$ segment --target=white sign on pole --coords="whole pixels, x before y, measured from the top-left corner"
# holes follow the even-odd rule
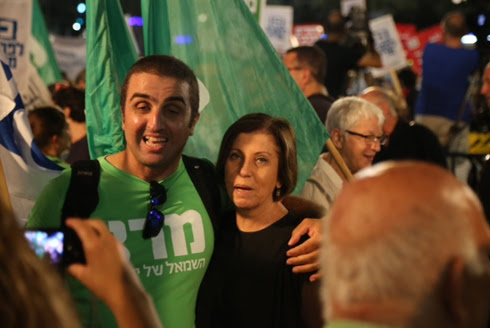
[[[50,35],[50,38],[53,49],[60,68],[67,76],[71,80],[73,81],[80,71],[85,68],[86,58],[86,40],[79,37],[70,37],[66,36]]]
[[[397,70],[407,66],[406,56],[401,43],[400,38],[393,19],[392,15],[385,15],[369,21],[369,26],[373,36],[375,49],[380,54],[383,65],[382,69],[372,69],[372,73],[374,77],[378,77],[386,75],[389,70]]]
[[[293,19],[293,6],[266,5],[264,12],[264,17],[261,25],[266,34],[274,47],[279,54],[283,54],[287,50],[292,47],[291,42]]]
[[[3,52],[4,57],[13,74],[21,92],[23,87],[27,84],[29,61],[29,39],[31,35],[32,13],[32,0],[5,0],[0,2],[0,51]]]
[[[366,0],[341,0],[341,14],[344,16],[348,16],[352,7],[358,7],[364,10],[366,9]]]

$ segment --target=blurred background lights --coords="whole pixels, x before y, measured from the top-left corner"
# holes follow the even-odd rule
[[[72,25],[72,29],[76,31],[79,31],[81,28],[81,24],[77,22],[76,22]]]
[[[81,14],[85,13],[86,9],[86,7],[85,3],[79,3],[77,6],[77,12]]]
[[[478,14],[478,26],[484,26],[486,21],[486,16],[484,14],[480,14],[479,16]]]
[[[461,42],[466,45],[471,45],[476,43],[477,41],[477,37],[472,33],[468,33],[470,34],[465,35],[461,38]]]
[[[132,16],[128,18],[128,24],[131,26],[139,26],[139,27],[143,26],[143,21],[142,17],[138,16]]]

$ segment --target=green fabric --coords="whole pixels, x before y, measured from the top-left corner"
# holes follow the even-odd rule
[[[220,0],[206,1],[184,0],[178,1],[142,0],[142,13],[144,22],[145,54],[167,54],[175,56],[189,65],[209,90],[211,101],[201,114],[194,136],[190,138],[184,153],[197,157],[204,157],[216,162],[220,143],[225,130],[236,120],[247,113],[262,112],[275,116],[285,117],[292,124],[297,135],[299,170],[299,176],[296,194],[300,191],[315,164],[324,144],[328,138],[328,134],[310,104],[296,84],[268,39],[242,0]]]
[[[32,36],[35,41],[35,47],[31,46],[31,61],[36,68],[45,85],[48,86],[51,84],[62,81],[62,75],[55,56],[50,42],[46,24],[38,0],[33,0],[32,31]]]
[[[181,161],[176,172],[162,182],[168,191],[167,200],[160,209],[165,215],[163,233],[149,240],[142,240],[142,228],[149,205],[149,184],[114,167],[104,159],[99,158],[102,170],[99,188],[100,201],[92,217],[100,218],[108,225],[109,229],[124,245],[132,263],[136,269],[145,288],[151,295],[163,324],[167,328],[194,327],[195,307],[198,290],[213,251],[214,237],[212,225],[204,206]],[[53,180],[42,193],[34,207],[28,222],[28,227],[56,227],[60,225],[62,207],[70,178],[71,170],[65,170],[60,177]],[[69,285],[80,311],[81,319],[85,326],[98,327],[117,327],[111,312],[99,302],[95,300],[81,284],[71,279]]]
[[[333,321],[327,324],[326,324],[324,328],[388,328],[388,326],[386,326],[370,323],[355,321]]]
[[[65,169],[70,167],[71,166],[67,163],[63,161],[58,157],[49,156],[45,155],[47,158],[56,164]]]
[[[124,79],[128,70],[138,57],[124,18],[119,0],[92,0],[87,2],[87,53],[86,76],[86,108],[87,136],[91,159],[121,151],[125,148],[125,141],[122,129],[122,120],[120,110],[120,90]]]

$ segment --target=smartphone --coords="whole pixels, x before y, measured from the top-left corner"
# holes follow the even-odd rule
[[[25,237],[33,250],[40,259],[61,267],[66,267],[73,263],[85,263],[85,258],[82,245],[74,230],[68,228],[62,229],[35,229],[29,228],[24,231]]]

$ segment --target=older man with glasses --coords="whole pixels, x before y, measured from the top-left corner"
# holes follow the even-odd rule
[[[325,125],[335,147],[351,173],[356,173],[361,169],[371,165],[376,154],[386,142],[387,138],[383,133],[382,127],[384,122],[384,117],[380,108],[358,97],[347,97],[336,100],[333,104],[328,113]],[[311,175],[303,188],[302,196],[318,203],[329,209],[342,187],[343,183],[346,179],[339,164],[330,153],[322,153]]]

